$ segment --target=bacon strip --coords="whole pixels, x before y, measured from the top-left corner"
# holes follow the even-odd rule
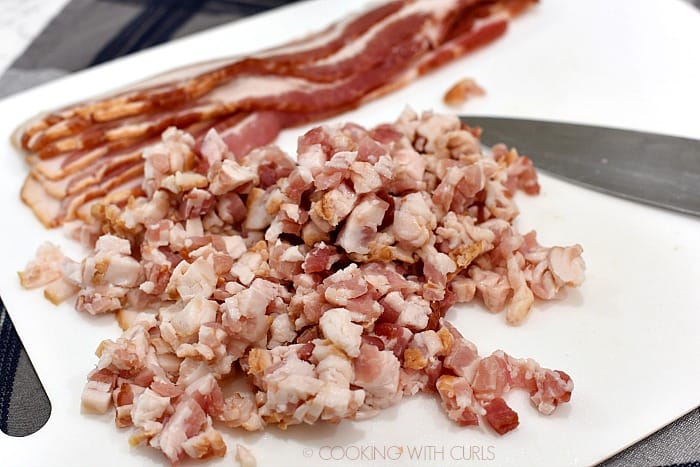
[[[224,140],[239,157],[255,148],[273,141],[281,129],[344,112],[405,85],[414,79],[495,39],[505,32],[508,19],[536,0],[400,0],[381,4],[365,12],[335,24],[312,36],[248,57],[213,61],[180,69],[151,79],[108,97],[80,103],[37,117],[16,130],[14,138],[19,147],[27,151],[34,181],[27,183],[22,198],[48,227],[52,227],[72,219],[81,205],[124,181],[125,168],[119,179],[106,183],[126,161],[112,156],[130,151],[132,157],[153,143],[149,141],[171,126],[188,129],[191,134],[198,134],[192,127],[218,125]],[[140,177],[136,163],[130,162],[134,178]],[[104,174],[97,176],[78,176],[79,172]]]
[[[288,64],[312,62],[331,54],[362,33],[372,25],[405,6],[403,1],[394,1],[379,6],[353,19],[332,25],[323,31],[272,50],[260,53],[260,57],[246,57],[239,59],[224,59],[224,64],[211,70],[200,72],[198,64],[169,72],[145,81],[143,85],[136,84],[128,90],[111,97],[77,104],[42,116],[28,123],[15,134],[15,140],[23,147],[28,147],[29,140],[33,135],[65,120],[72,121],[66,127],[88,125],[90,120],[97,122],[121,118],[145,112],[145,103],[164,108],[175,105],[180,100],[184,100],[186,94],[175,92],[179,82],[183,90],[188,82],[191,87],[198,86],[202,90],[204,82],[212,87],[218,82],[244,72],[259,71],[272,67],[266,64]]]

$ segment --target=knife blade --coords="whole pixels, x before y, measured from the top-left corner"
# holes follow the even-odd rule
[[[691,215],[700,216],[700,140],[638,131],[550,121],[492,117],[462,117],[461,121],[469,126],[482,128],[482,144],[491,145],[501,142],[532,159],[537,169],[594,190],[631,200]]]

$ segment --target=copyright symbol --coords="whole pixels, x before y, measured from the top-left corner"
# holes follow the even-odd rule
[[[309,458],[313,456],[313,449],[308,447],[303,449],[302,453],[304,457]]]

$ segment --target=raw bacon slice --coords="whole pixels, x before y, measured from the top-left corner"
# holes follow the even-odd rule
[[[210,126],[217,126],[224,140],[238,157],[274,140],[281,129],[335,115],[390,92],[437,67],[497,38],[504,33],[508,19],[536,0],[403,0],[388,2],[333,25],[307,38],[248,57],[218,60],[182,68],[145,81],[110,96],[77,104],[39,116],[16,130],[14,139],[17,145],[28,152],[28,160],[33,167],[22,197],[44,224],[53,227],[73,219],[89,201],[104,196],[131,177],[138,180],[142,168],[136,165],[122,172],[119,180],[106,181],[95,177],[79,177],[77,173],[114,172],[115,155],[129,153],[133,156],[154,143],[153,138],[170,126],[186,128],[194,135]],[[110,170],[101,162],[108,158]]]

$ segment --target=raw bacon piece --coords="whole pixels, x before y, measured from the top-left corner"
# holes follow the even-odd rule
[[[392,351],[381,349],[374,345],[362,343],[358,357],[352,362],[355,376],[353,383],[366,391],[366,404],[374,408],[382,408],[395,404],[401,396],[399,381],[400,381],[400,363]]]
[[[327,271],[330,271],[332,266],[341,259],[341,255],[337,253],[337,249],[333,246],[326,245],[324,242],[320,242],[317,246],[310,251],[306,256],[302,267],[306,273],[315,273]]]
[[[479,425],[479,420],[478,416],[484,414],[485,409],[481,407],[475,399],[469,383],[465,378],[447,375],[443,375],[437,380],[436,387],[442,400],[443,406],[447,412],[449,418],[461,426],[474,425]]]
[[[485,407],[486,413],[485,417],[488,423],[498,434],[502,435],[516,428],[519,423],[517,413],[512,410],[505,402],[502,398],[497,398],[489,402]]]
[[[34,288],[46,285],[62,277],[61,270],[61,265],[64,260],[64,256],[58,247],[50,243],[46,243],[40,246],[36,253],[36,258],[29,263],[24,271],[18,273],[21,285],[26,288]]]
[[[226,449],[220,434],[212,426],[212,420],[200,406],[192,399],[188,398],[180,401],[175,407],[175,411],[165,424],[161,432],[149,442],[152,446],[160,448],[172,463],[176,463],[186,455],[190,457],[199,458],[212,456],[224,457]]]
[[[464,103],[473,96],[481,96],[485,95],[484,89],[480,86],[472,78],[466,78],[459,81],[446,92],[443,98],[444,102],[449,105],[459,105]]]
[[[255,458],[249,449],[240,444],[236,444],[236,459],[241,467],[256,467],[257,463]]]

